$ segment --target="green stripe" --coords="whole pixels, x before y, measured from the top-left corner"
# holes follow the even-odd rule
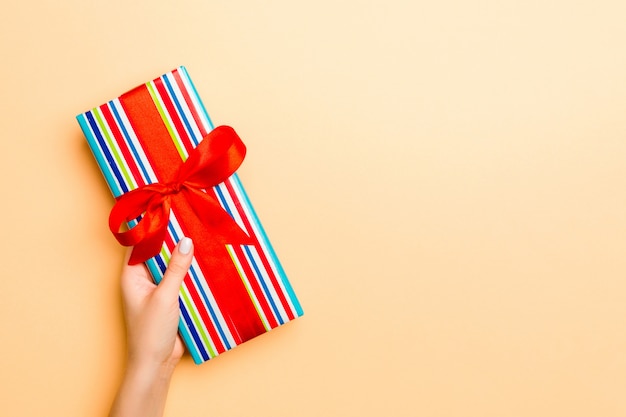
[[[115,145],[115,142],[109,134],[108,130],[105,123],[101,117],[99,108],[94,108],[92,111],[99,126],[100,130],[104,135],[108,145],[109,149],[112,153],[115,160],[119,168],[120,168],[128,186],[131,189],[136,188],[136,184],[126,167],[124,160],[120,155]]]
[[[250,286],[246,279],[244,279],[244,275],[243,271],[239,267],[239,262],[235,257],[232,251],[232,245],[226,245],[227,250],[232,260],[234,266],[235,266],[246,289],[250,298],[253,302],[254,307],[266,330],[267,331],[271,330],[268,323],[263,318],[263,314],[258,305],[258,301],[252,291]]]
[[[212,345],[208,339],[206,332],[204,331],[204,327],[195,312],[193,308],[188,307],[194,305],[189,298],[186,291],[181,290],[180,295],[183,297],[184,303],[187,307],[187,309],[190,314],[191,315],[197,330],[209,351],[209,356],[213,357],[217,356],[214,350]],[[198,306],[199,309],[202,306]]]
[[[287,293],[291,305],[295,308],[296,317],[302,316],[304,313],[299,301],[283,268],[259,219],[239,178],[236,172],[230,178],[236,193],[241,196],[240,201],[242,207],[250,213],[249,219],[261,236],[260,242],[263,242],[266,248],[266,252],[277,271],[276,278],[281,281]]]
[[[187,156],[181,145],[180,141],[174,129],[169,122],[166,111],[159,100],[157,92],[153,86],[153,82],[148,82],[147,86],[154,103],[163,121],[182,160],[185,160]]]
[[[188,294],[186,290],[181,287],[180,295],[183,299],[188,311],[196,327],[197,332],[201,337],[205,345],[208,349],[210,358],[217,356],[209,339],[204,329],[202,322],[198,317],[194,309],[189,307],[195,305],[190,299]],[[166,250],[165,244],[161,251],[161,255],[165,263],[168,264],[171,256]],[[200,308],[203,306],[198,306],[196,307]]]

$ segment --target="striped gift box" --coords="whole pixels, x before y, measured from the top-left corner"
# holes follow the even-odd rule
[[[232,260],[235,279],[224,279],[201,258],[195,257],[179,293],[180,317],[179,332],[196,364],[200,364],[254,337],[301,316],[303,311],[237,175],[233,174],[227,180],[207,191],[252,239],[251,245],[226,245],[225,249]],[[214,127],[185,68],[180,67],[152,81],[138,87],[109,102],[77,116],[78,121],[112,193],[116,198],[139,187],[159,181],[159,171],[155,164],[155,156],[163,149],[156,149],[140,126],[145,123],[145,108],[137,109],[129,95],[141,93],[149,104],[149,116],[163,124],[182,162]],[[162,278],[172,251],[180,238],[187,232],[184,218],[178,217],[176,211],[171,210],[166,238],[158,255],[145,263],[157,284]],[[202,245],[202,239],[192,236],[197,246]]]

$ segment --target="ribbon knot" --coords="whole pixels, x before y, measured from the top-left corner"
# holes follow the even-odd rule
[[[242,163],[246,152],[245,146],[233,129],[227,126],[219,126],[210,132],[179,166],[174,177],[139,187],[119,197],[111,211],[109,218],[109,228],[120,244],[134,247],[129,261],[130,265],[144,262],[159,253],[165,239],[172,207],[182,210],[184,214],[196,216],[203,228],[201,237],[209,239],[220,244],[250,244],[250,238],[224,209],[215,198],[204,191],[218,185],[232,175]],[[129,230],[119,232],[124,223],[130,224],[135,223]]]
[[[185,185],[177,182],[175,182],[171,183],[165,184],[165,188],[166,190],[165,194],[177,194],[181,191],[184,186]]]

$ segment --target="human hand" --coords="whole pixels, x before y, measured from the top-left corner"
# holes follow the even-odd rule
[[[191,264],[193,253],[193,244],[191,239],[184,237],[174,250],[164,276],[159,285],[155,285],[145,264],[128,265],[129,250],[125,260],[121,275],[122,296],[127,332],[127,365],[123,380],[111,410],[110,416],[162,416],[170,380],[176,365],[180,360],[185,349],[177,332],[179,321],[179,305],[178,298],[181,285]]]
[[[177,333],[179,321],[179,304],[178,297],[181,285],[191,263],[193,252],[193,245],[191,239],[184,237],[173,251],[169,264],[162,280],[158,286],[154,284],[145,264],[128,265],[129,250],[122,270],[121,279],[122,296],[127,328],[128,357],[129,363],[136,364],[174,366],[178,363],[184,351],[181,339]]]

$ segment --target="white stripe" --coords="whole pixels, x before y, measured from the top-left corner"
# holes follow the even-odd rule
[[[201,336],[200,339],[201,346],[198,344],[192,334],[192,327],[196,333],[200,333],[200,330],[196,328],[193,318],[191,310],[194,310],[194,306],[185,302],[183,295],[190,298],[189,291],[185,283],[182,283],[179,294],[179,298],[183,305],[183,306],[179,311],[179,327],[183,326],[189,336],[187,343],[187,348],[196,352],[199,357],[203,357],[199,350],[202,346],[206,352],[211,357],[206,345]],[[154,258],[151,258],[148,262],[152,263],[157,272],[158,276],[153,276],[156,283],[160,283],[163,277],[163,272],[161,268]],[[191,321],[191,326],[188,325],[182,310],[185,309]],[[167,247],[166,248],[164,243],[165,252],[171,254]],[[163,261],[165,260],[159,253],[158,257]],[[212,339],[208,337],[211,344],[213,343]],[[154,269],[150,269],[151,273]]]
[[[192,138],[192,143],[197,143],[202,140],[202,135],[197,125],[181,91],[171,72],[163,76],[168,78],[169,83],[173,90],[176,99],[182,110],[182,116],[179,109],[174,102],[174,106],[188,135]],[[189,131],[187,125],[183,120],[186,119],[192,131]],[[171,94],[167,88],[168,94]]]
[[[216,352],[215,343],[209,333],[200,315],[200,311],[199,307],[207,308],[205,305],[199,306],[194,303],[190,293],[189,288],[185,282],[182,283],[180,291],[181,295],[181,300],[187,310],[194,328],[199,335],[200,342],[205,351],[211,356],[209,353],[210,349],[206,344],[204,339],[206,338],[213,351]],[[166,256],[159,254],[163,261],[171,259],[171,252],[164,241],[163,247]],[[194,314],[199,319],[201,328],[195,327],[196,323],[193,318]],[[182,296],[183,295],[190,301],[189,305]],[[194,287],[197,285],[191,276]],[[198,343],[192,338],[194,344]],[[181,312],[180,317],[183,317]]]
[[[182,142],[174,125],[173,121],[155,84],[153,81],[149,82],[149,83],[155,95],[153,99],[157,100],[159,104],[160,110],[162,110],[164,115],[167,120],[166,128],[170,134],[170,135],[174,135],[173,141],[177,142],[177,143],[184,156],[182,159],[185,160],[188,156],[186,148],[181,144]],[[169,130],[167,124],[171,130]],[[166,91],[168,89],[165,87]]]
[[[95,123],[98,124],[97,120],[96,120],[92,110],[82,114],[85,119],[85,124],[88,128],[94,140],[90,142],[95,148],[95,150],[92,146],[92,150],[93,154],[98,153],[101,161],[103,162],[101,169],[108,171],[108,175],[105,175],[105,178],[109,178],[113,179],[114,183],[119,191],[122,192],[122,188],[114,173],[112,168],[109,162],[106,157],[103,149],[98,139],[94,129],[93,129],[86,116],[90,112],[94,118]],[[116,198],[119,194],[114,191],[112,185],[108,184],[112,193]],[[106,142],[106,139],[102,133],[104,142]]]
[[[134,130],[118,98],[112,100],[124,128],[128,135],[128,139],[125,136],[125,140],[130,142],[134,147],[136,149],[140,159],[139,161],[135,160],[136,164],[144,167],[149,177],[146,179],[140,166],[139,168],[140,172],[146,184],[154,183],[158,181],[157,177],[151,165],[149,164],[148,159],[135,131]]]
[[[287,279],[283,275],[279,273],[278,269],[275,264],[266,240],[264,239],[264,235],[258,230],[256,222],[253,218],[249,207],[246,203],[246,201],[243,197],[240,189],[235,181],[230,181],[237,199],[240,203],[246,217],[249,219],[252,230],[254,234],[258,239],[259,244],[277,281],[281,291],[283,293],[291,311],[296,318],[298,315],[291,299],[284,285],[283,279]],[[260,268],[263,268],[262,263]],[[279,304],[281,304],[279,299]]]
[[[244,251],[246,258],[250,265],[257,280],[265,282],[265,287],[269,290],[269,294],[278,310],[278,313],[283,320],[283,322],[289,321],[284,308],[278,296],[276,289],[272,283],[268,274],[264,267],[256,249],[254,246],[248,246],[252,257],[250,260],[249,254]],[[258,266],[261,276],[257,276],[257,272],[252,266],[253,261]],[[270,303],[270,308],[273,312],[275,314],[274,310]],[[263,286],[261,286],[262,290]]]
[[[124,169],[119,166],[120,173],[127,188],[131,190],[137,187],[137,185],[128,165],[123,156],[121,149],[116,141],[112,131],[105,118],[100,107],[98,107],[92,110],[97,113],[103,126],[102,127],[97,118],[96,121],[102,133],[103,138],[109,147],[114,161],[117,165],[118,162],[114,155],[117,154],[121,160]],[[123,174],[125,170],[132,182],[127,184],[127,175]],[[115,149],[116,152],[112,152],[111,148]]]
[[[256,296],[246,275],[243,271],[243,268],[240,261],[236,255],[233,251],[233,245],[227,245],[229,248],[229,252],[237,268],[240,272],[240,276],[253,303],[263,323],[266,330],[273,328],[270,325],[257,297]]]
[[[229,344],[232,346],[236,345],[235,341],[227,325],[222,312],[218,306],[216,300],[196,259],[194,255],[191,266],[198,278],[197,283],[194,279],[194,284],[197,289],[204,308],[211,321],[211,324],[217,329],[219,327],[224,333]],[[184,236],[179,223],[173,212],[170,213],[170,221],[178,236]],[[208,301],[214,312],[218,322],[214,322],[209,310],[202,295],[202,290],[206,295]],[[226,341],[222,340],[222,344],[227,344]],[[219,330],[217,332],[221,340],[221,337]]]
[[[179,71],[180,76],[183,83],[191,99],[193,106],[196,110],[199,116],[202,127],[204,131],[208,132],[212,130],[211,124],[207,118],[204,108],[201,103],[200,98],[196,94],[194,88],[192,87],[191,80],[188,78],[186,73],[182,71]]]
[[[226,186],[225,182],[229,182],[232,186],[232,182],[229,178],[223,183],[219,184],[214,188],[219,188],[226,201],[226,207],[222,202],[222,200],[218,198],[218,200],[221,206],[226,209],[232,214],[235,221],[243,231],[250,235],[250,231],[248,231],[237,209],[237,205],[235,201]]]

